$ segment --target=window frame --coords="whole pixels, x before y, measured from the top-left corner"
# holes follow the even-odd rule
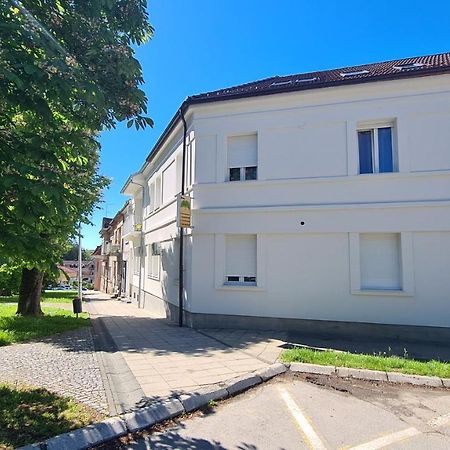
[[[383,121],[359,122],[356,130],[357,142],[358,166],[358,175],[368,175],[394,173],[399,173],[397,142],[397,129],[395,120],[387,120]],[[391,128],[391,140],[392,162],[392,172],[380,172],[380,156],[379,147],[378,130],[384,128]],[[359,141],[359,132],[371,132],[371,144],[372,172],[368,173],[361,173],[361,163]]]
[[[243,291],[247,291],[260,292],[265,290],[266,286],[266,266],[267,244],[267,239],[265,234],[256,234],[256,278],[255,282],[227,282],[226,277],[228,276],[226,272],[226,234],[215,234],[214,267],[214,284],[216,290]],[[255,233],[247,233],[251,234],[255,235]],[[235,276],[241,276],[235,274]]]
[[[152,243],[147,246],[148,263],[147,261],[147,278],[154,280],[160,280],[161,266],[161,255],[153,255],[152,252]],[[155,272],[154,270],[154,265],[155,259],[153,258],[156,258],[157,263],[156,267],[158,268]]]
[[[414,271],[413,248],[413,243],[412,232],[388,231],[375,231],[371,230],[369,231],[353,232],[349,233],[349,243],[350,283],[350,293],[353,295],[379,296],[384,297],[409,297],[414,296]],[[360,234],[369,234],[371,233],[377,234],[390,233],[398,233],[400,236],[400,255],[399,255],[401,267],[401,284],[402,288],[400,290],[382,289],[363,289],[361,286],[361,266],[360,243]]]
[[[258,178],[258,167],[257,165],[255,166],[248,166],[238,167],[236,166],[232,167],[228,167],[228,174],[227,181],[230,182],[235,182],[252,181],[256,181]],[[234,169],[239,169],[240,171],[239,179],[237,180],[231,180],[230,171]],[[247,179],[246,176],[246,170],[252,168],[254,168],[256,172],[256,178]]]

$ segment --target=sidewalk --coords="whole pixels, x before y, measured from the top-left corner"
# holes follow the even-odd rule
[[[111,299],[104,294],[95,294],[88,297],[89,301],[84,306],[93,320],[100,319],[113,340],[116,347],[109,350],[120,352],[146,397],[157,398],[192,391],[202,386],[217,383],[264,367],[268,364],[247,353],[235,348],[231,348],[215,339],[189,328],[180,328],[159,317],[152,316],[148,311],[139,309],[134,305]]]

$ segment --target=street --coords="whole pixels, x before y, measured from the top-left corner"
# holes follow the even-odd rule
[[[252,390],[242,395],[211,407],[211,411],[195,414],[192,418],[181,421],[163,431],[145,437],[123,448],[136,450],[153,449],[236,449],[240,450],[297,449],[343,449],[373,450],[382,448],[395,449],[450,449],[450,394],[448,390],[424,388],[330,378],[322,376],[286,376]]]

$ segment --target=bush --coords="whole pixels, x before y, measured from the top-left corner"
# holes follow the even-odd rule
[[[18,294],[20,286],[21,276],[22,270],[18,267],[12,267],[5,265],[0,265],[0,296],[10,296],[16,294]]]

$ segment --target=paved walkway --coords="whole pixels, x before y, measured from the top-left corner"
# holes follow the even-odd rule
[[[94,408],[103,413],[108,413],[105,391],[100,371],[100,366],[94,351],[93,340],[90,327],[86,327],[78,330],[56,335],[30,342],[0,347],[0,382],[21,383],[46,388],[50,391],[65,396],[69,396]]]
[[[189,328],[180,328],[132,304],[128,304],[118,300],[112,300],[104,294],[89,295],[89,300],[84,306],[93,320],[100,319],[129,368],[141,387],[145,396],[151,398],[163,397],[192,391],[204,385],[217,383],[264,367],[268,364],[258,359],[250,353],[235,348],[231,348],[215,339]]]

